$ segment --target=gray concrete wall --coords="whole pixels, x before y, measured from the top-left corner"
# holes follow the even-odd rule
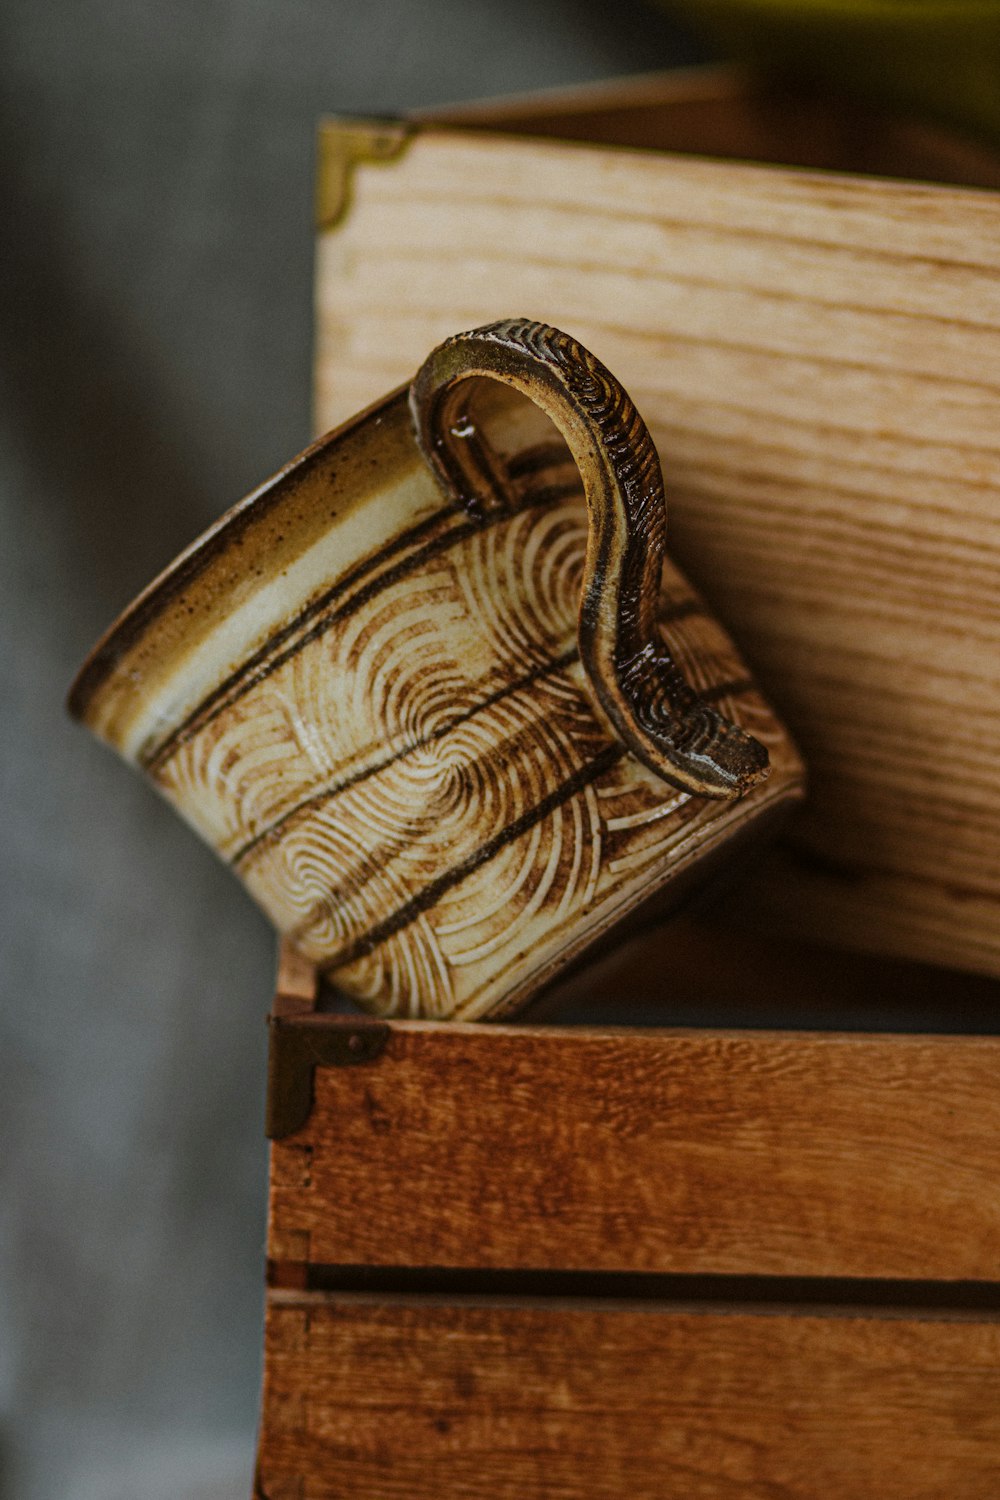
[[[236,883],[136,778],[64,717],[64,690],[90,643],[141,586],[222,510],[301,447],[309,436],[312,131],[321,111],[381,112],[662,66],[694,56],[692,46],[640,0],[345,0],[105,0],[7,4],[0,9],[3,211],[0,446],[0,592],[6,620],[0,667],[3,1035],[0,1056],[0,1296],[0,1496],[5,1500],[227,1500],[248,1495],[258,1388],[265,1169],[262,1129],[264,1026],[273,969],[273,937]]]

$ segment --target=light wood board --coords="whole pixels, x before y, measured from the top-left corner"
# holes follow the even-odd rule
[[[382,160],[352,167],[341,221],[318,239],[317,426],[329,427],[408,377],[443,336],[505,315],[530,315],[566,328],[593,350],[625,384],[651,427],[666,470],[672,551],[732,630],[777,708],[797,735],[811,772],[811,800],[784,843],[741,886],[726,914],[766,929],[1000,975],[1000,198],[990,193],[758,167],[441,126],[426,126]],[[338,126],[322,133],[322,157],[337,153]]]

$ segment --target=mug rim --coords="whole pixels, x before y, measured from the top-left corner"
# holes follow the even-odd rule
[[[93,645],[75,675],[66,696],[66,708],[73,719],[87,724],[91,708],[127,653],[136,647],[161,619],[182,590],[199,581],[209,564],[225,552],[226,546],[262,519],[285,497],[289,481],[304,478],[329,447],[362,426],[381,411],[407,398],[410,382],[397,387],[314,440],[279,469],[228,508],[165,566],[121,611]]]

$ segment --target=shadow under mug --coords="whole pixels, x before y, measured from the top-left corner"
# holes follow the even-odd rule
[[[681,896],[693,877],[803,793],[802,762],[723,631],[665,555],[665,508],[659,460],[644,423],[616,379],[573,339],[544,324],[512,319],[451,338],[432,353],[412,382],[318,442],[220,520],[149,587],[94,648],[71,690],[70,710],[146,775],[235,871],[278,928],[339,988],[376,1013],[466,1019],[505,1014],[554,980],[593,946]]]

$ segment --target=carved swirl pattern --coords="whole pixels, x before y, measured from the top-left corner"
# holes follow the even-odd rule
[[[578,655],[577,617],[588,552],[588,520],[569,451],[558,447],[524,479],[510,479],[501,507],[448,534],[433,555],[398,555],[385,584],[359,592],[356,603],[316,622],[297,648],[175,747],[153,771],[163,792],[222,850],[281,929],[361,1003],[387,1014],[476,1017],[512,1004],[546,966],[554,967],[648,893],[787,789],[795,754],[751,684],[728,639],[668,564],[661,607],[671,654],[693,688],[770,748],[778,775],[739,804],[713,801],[673,788],[626,749],[594,704],[593,688]]]

